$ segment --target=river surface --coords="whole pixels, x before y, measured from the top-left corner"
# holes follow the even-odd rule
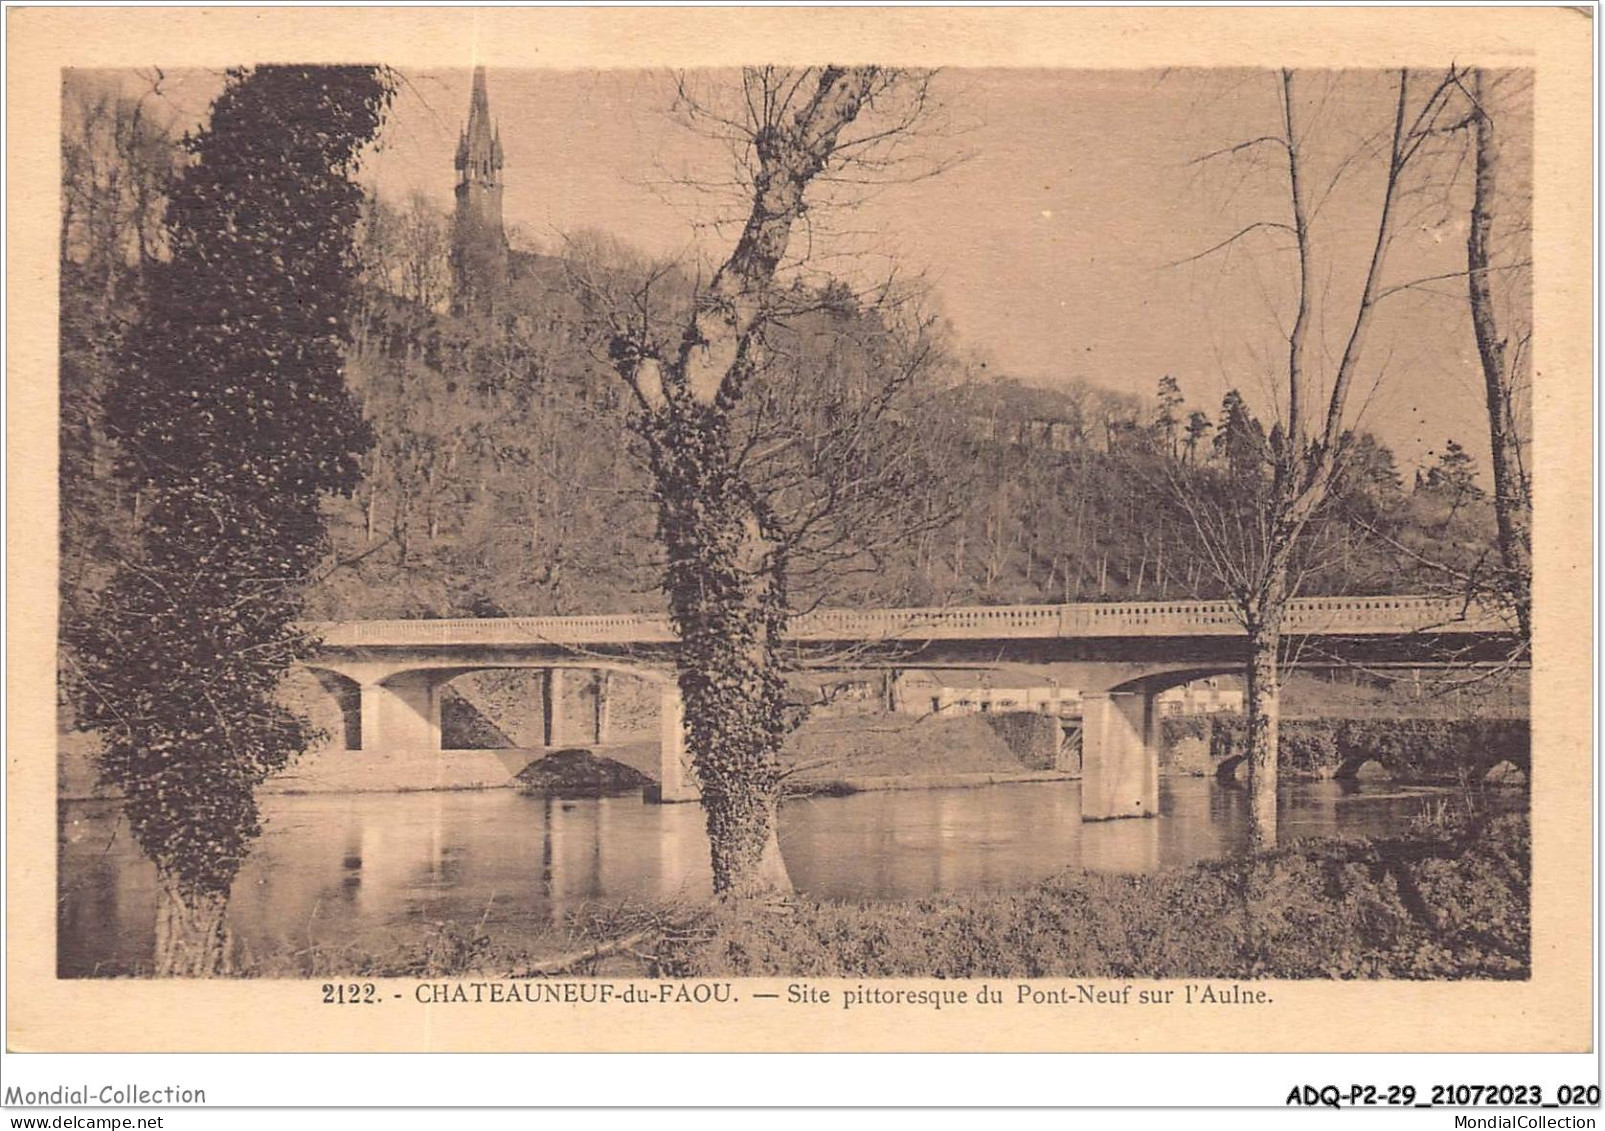
[[[323,794],[264,798],[265,832],[235,883],[230,921],[245,958],[342,949],[375,954],[438,923],[480,924],[495,938],[512,942],[580,907],[635,899],[706,898],[710,892],[708,849],[698,805],[647,805],[637,795],[561,801],[502,790],[479,792]],[[1079,784],[1063,782],[887,792],[792,800],[781,811],[781,846],[797,889],[818,899],[855,901],[917,897],[940,892],[1017,888],[1069,867],[1134,874],[1244,852],[1247,844],[1247,794],[1207,779],[1163,779],[1159,818],[1084,823],[1079,818]],[[154,925],[153,870],[142,860],[114,801],[73,801],[61,803],[58,973],[67,977],[128,973],[149,967]],[[1360,837],[1397,832],[1451,796],[1448,790],[1377,783],[1287,783],[1280,792],[1280,838]],[[1525,804],[1525,793],[1509,791],[1509,804]]]

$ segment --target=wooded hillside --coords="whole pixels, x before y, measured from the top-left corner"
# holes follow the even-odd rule
[[[1163,374],[1071,375],[1051,390],[989,375],[946,354],[898,388],[896,404],[870,406],[878,373],[908,348],[905,330],[842,283],[805,293],[772,347],[781,376],[749,411],[754,459],[771,459],[769,484],[802,513],[821,512],[792,571],[792,605],[1023,603],[1220,596],[1218,583],[1187,546],[1163,485],[1181,469],[1207,489],[1231,496],[1276,438],[1235,390],[1218,406],[1190,403],[1178,381]],[[662,608],[651,488],[629,426],[629,395],[613,373],[597,309],[597,278],[637,279],[642,269],[622,244],[591,238],[543,255],[515,252],[513,296],[495,317],[449,314],[448,218],[419,198],[400,206],[371,200],[362,251],[367,282],[346,326],[346,377],[377,437],[354,495],[326,501],[333,542],[308,607],[327,617],[561,614]],[[124,339],[142,317],[149,267],[166,255],[159,217],[181,154],[127,95],[68,89],[64,114],[61,289],[62,615],[87,610],[139,521],[141,501],[118,464],[118,428],[102,403]],[[1451,441],[1437,464],[1405,485],[1388,449],[1368,434],[1350,438],[1341,495],[1328,509],[1300,567],[1304,593],[1446,590],[1491,557],[1493,516],[1468,455]],[[686,285],[664,272],[655,285],[670,296]]]

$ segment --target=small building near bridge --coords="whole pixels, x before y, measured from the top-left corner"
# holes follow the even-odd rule
[[[1078,717],[1081,713],[1081,692],[1077,689],[1063,688],[1054,680],[1035,680],[1021,672],[965,669],[912,669],[901,672],[893,683],[893,709],[904,714],[949,716],[994,713],[1031,713],[1062,717]]]
[[[891,704],[894,711],[914,716],[1030,713],[1062,718],[1079,718],[1082,714],[1082,689],[1062,686],[1057,680],[1040,678],[1025,670],[912,669],[899,673],[892,685]],[[1230,676],[1204,678],[1155,696],[1161,713],[1183,715],[1242,710],[1243,694]]]
[[[1194,681],[1185,685],[1169,689],[1155,697],[1160,714],[1179,715],[1213,714],[1223,712],[1242,712],[1244,704],[1244,693],[1234,676],[1215,676]]]

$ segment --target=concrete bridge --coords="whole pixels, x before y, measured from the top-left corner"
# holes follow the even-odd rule
[[[1029,663],[1082,694],[1082,807],[1087,819],[1151,815],[1157,811],[1159,717],[1154,698],[1162,691],[1210,675],[1241,673],[1246,655],[1246,633],[1227,602],[1173,601],[1027,606],[818,611],[793,618],[787,641],[799,666],[842,670],[979,667]],[[559,744],[565,672],[595,673],[594,716],[587,722],[597,745],[609,741],[608,677],[621,671],[659,685],[661,799],[668,801],[697,799],[685,748],[682,705],[673,667],[676,636],[667,617],[648,615],[597,616],[363,621],[312,626],[322,639],[320,655],[309,665],[354,713],[346,729],[361,750],[440,749],[440,691],[451,679],[474,670],[542,669],[546,745]],[[1491,611],[1427,596],[1313,597],[1292,602],[1283,630],[1283,663],[1301,667],[1348,665],[1419,667],[1496,662],[1508,653],[1514,626]]]

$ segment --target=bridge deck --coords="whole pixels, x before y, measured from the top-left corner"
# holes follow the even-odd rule
[[[800,642],[910,642],[945,640],[1232,636],[1245,634],[1231,604],[1223,601],[1162,601],[1031,606],[941,607],[876,610],[821,610],[793,618],[787,638]],[[597,616],[380,620],[318,624],[325,647],[357,647],[669,644],[677,638],[666,615],[622,614]],[[1493,612],[1433,596],[1308,597],[1292,601],[1282,631],[1293,636],[1359,636],[1420,634],[1495,635],[1510,633],[1512,626]]]

